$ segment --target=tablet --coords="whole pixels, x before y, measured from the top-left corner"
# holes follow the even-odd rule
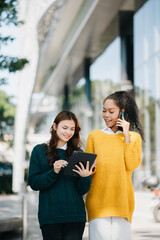
[[[79,162],[81,162],[86,168],[86,164],[88,160],[89,162],[89,169],[92,166],[97,156],[96,154],[88,153],[80,151],[73,151],[73,152],[70,158],[69,159],[68,164],[64,169],[64,175],[73,176],[78,176],[80,175],[72,170],[74,169],[78,169],[74,166],[77,165],[79,166]]]

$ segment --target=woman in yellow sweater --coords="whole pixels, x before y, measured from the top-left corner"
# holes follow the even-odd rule
[[[97,161],[96,170],[92,177],[92,181],[91,188],[86,197],[86,206],[88,214],[89,228],[89,240],[130,240],[130,225],[134,208],[134,191],[131,178],[132,178],[132,173],[141,163],[141,136],[143,139],[143,133],[140,121],[138,108],[134,99],[127,91],[119,91],[110,95],[104,100],[102,116],[105,122],[106,126],[104,129],[95,130],[90,133],[88,137],[85,151],[91,153],[97,153]],[[120,113],[124,115],[119,119]],[[127,116],[127,121],[125,117],[125,116]]]

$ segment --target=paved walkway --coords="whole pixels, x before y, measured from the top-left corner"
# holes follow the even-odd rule
[[[160,240],[160,223],[155,222],[152,211],[153,211],[153,193],[151,192],[138,192],[136,193],[135,194],[135,201],[136,199],[135,211],[133,215],[132,230],[132,240],[153,240],[155,239]]]
[[[152,200],[152,192],[137,192],[136,195],[136,206],[133,218],[132,229],[132,240],[149,240],[160,239],[160,223],[155,223],[154,219],[153,219],[151,206]],[[41,233],[37,219],[38,194],[32,191],[27,194],[27,207],[28,213],[27,220],[28,218],[27,225],[27,238],[25,239],[22,233],[22,229],[9,233],[1,234],[0,237],[1,240],[42,240]],[[0,196],[0,222],[2,219],[6,219],[12,216],[22,217],[22,198],[16,195],[8,196]],[[88,225],[87,223],[83,238],[83,240],[88,240]]]

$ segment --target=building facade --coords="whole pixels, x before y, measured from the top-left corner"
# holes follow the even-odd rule
[[[159,148],[160,136],[160,129],[159,125],[160,117],[160,16],[157,12],[160,7],[159,0],[80,0],[75,4],[74,0],[42,1],[39,7],[42,10],[37,14],[37,18],[34,17],[34,11],[38,11],[32,1],[28,2],[27,10],[23,3],[20,10],[22,15],[26,13],[26,23],[24,27],[30,34],[23,42],[23,47],[28,46],[33,55],[28,66],[27,78],[30,82],[30,88],[26,103],[27,110],[25,112],[24,121],[20,130],[17,124],[16,133],[15,154],[17,154],[17,146],[21,146],[18,160],[15,161],[15,175],[19,160],[21,170],[25,159],[24,154],[26,147],[26,143],[30,145],[30,134],[32,128],[32,134],[40,132],[46,134],[46,129],[49,129],[57,112],[63,109],[70,109],[75,112],[79,119],[82,129],[82,138],[84,145],[89,132],[96,128],[100,128],[104,126],[101,116],[103,99],[110,93],[117,90],[128,90],[134,95],[140,109],[144,127],[145,139],[143,146],[143,161],[141,166],[134,175],[135,187],[138,187],[143,177],[149,174],[154,174],[160,177],[160,152]],[[19,191],[20,182],[23,182],[23,175],[15,184],[15,191]],[[17,122],[22,110],[20,103],[22,100],[22,95],[19,100],[19,107],[17,111]],[[36,107],[32,112],[30,106],[34,106],[35,100],[35,96],[39,96],[36,100]],[[30,32],[29,23],[34,25],[34,31]],[[27,69],[21,72],[21,77],[25,76]],[[34,49],[30,41],[32,36],[34,40]],[[29,18],[33,13],[32,20]],[[25,84],[21,83],[25,89]],[[30,9],[31,13],[27,15]],[[24,55],[27,57],[27,51]]]

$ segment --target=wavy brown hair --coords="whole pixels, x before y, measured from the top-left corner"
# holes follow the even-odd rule
[[[80,134],[79,134],[81,129],[77,118],[74,113],[73,113],[69,111],[61,111],[56,117],[53,123],[57,124],[55,125],[57,126],[61,121],[68,120],[73,120],[75,123],[75,130],[74,134],[71,139],[67,142],[67,157],[71,156],[72,152],[75,150],[80,150],[80,149],[82,145],[80,138]],[[51,136],[51,137],[47,145],[47,151],[48,163],[49,167],[52,167],[54,162],[57,160],[57,152],[56,150],[59,138],[58,137],[56,131],[53,127],[53,124],[52,125],[50,130]]]

